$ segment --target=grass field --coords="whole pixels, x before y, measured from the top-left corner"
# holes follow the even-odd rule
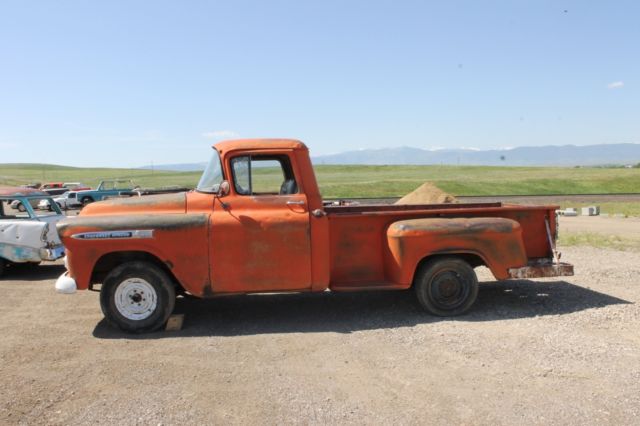
[[[537,195],[562,194],[627,193],[640,191],[640,169],[568,168],[494,167],[450,166],[319,166],[316,170],[322,193],[326,196],[357,197],[372,196],[401,196],[411,191],[426,181],[431,181],[443,190],[454,195]]]
[[[631,238],[627,238],[617,235],[611,235],[589,232],[580,232],[578,233],[560,234],[560,237],[558,241],[558,246],[590,246],[600,248],[608,248],[618,250],[640,251],[640,242]]]
[[[150,187],[170,186],[175,185],[195,188],[201,173],[185,172],[167,172],[136,169],[102,168],[79,168],[62,166],[35,164],[0,164],[0,185],[15,186],[35,182],[82,182],[95,188],[102,179],[120,178],[131,179],[141,186]]]
[[[640,169],[610,168],[557,168],[507,167],[441,166],[335,166],[321,165],[316,167],[316,173],[323,196],[328,198],[369,197],[389,197],[405,195],[426,181],[431,181],[443,190],[454,195],[519,195],[629,193],[640,192]],[[156,187],[173,185],[194,187],[199,180],[200,172],[169,172],[134,169],[99,168],[80,168],[35,164],[0,164],[0,185],[21,185],[32,182],[59,181],[80,181],[95,187],[102,178],[130,178],[143,187]]]

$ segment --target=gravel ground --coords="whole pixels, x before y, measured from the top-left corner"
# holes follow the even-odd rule
[[[435,318],[421,312],[411,292],[344,294],[242,296],[208,300],[178,299],[177,311],[187,314],[183,330],[132,337],[105,326],[95,291],[71,295],[54,294],[53,281],[64,269],[60,264],[10,271],[0,284],[0,384],[0,424],[281,424],[372,424],[640,424],[640,253],[581,247],[564,248],[564,259],[575,264],[577,275],[563,280],[493,282],[485,269],[478,272],[483,281],[477,303],[468,315],[454,319]]]

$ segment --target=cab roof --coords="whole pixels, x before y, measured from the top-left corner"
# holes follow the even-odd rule
[[[0,196],[50,196],[49,194],[36,189],[20,187],[14,187],[0,186]]]
[[[298,140],[292,139],[239,139],[237,140],[227,140],[219,142],[213,145],[220,153],[236,150],[257,149],[302,149],[306,150],[307,148],[305,144]]]

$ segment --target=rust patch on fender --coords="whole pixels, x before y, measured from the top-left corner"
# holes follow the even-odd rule
[[[117,198],[109,199],[94,203],[84,207],[79,216],[80,217],[103,215],[139,214],[152,213],[164,214],[169,213],[186,213],[186,193],[180,192],[181,193],[162,194],[139,196],[132,196],[128,198]]]
[[[187,229],[205,226],[208,220],[208,214],[168,214],[164,215],[152,214],[145,215],[102,216],[79,217],[69,220],[63,220],[57,224],[57,230],[60,235],[69,230],[76,228],[102,230],[108,231],[115,230],[137,229],[172,230]]]
[[[399,221],[392,224],[389,229],[395,237],[401,235],[408,236],[416,232],[424,232],[448,234],[453,232],[457,235],[465,235],[482,233],[489,231],[497,233],[511,233],[516,229],[520,227],[519,223],[513,220],[504,218],[489,218],[436,218],[416,219]]]
[[[125,209],[129,206],[146,206],[153,207],[160,206],[165,208],[178,209],[184,208],[186,195],[183,191],[182,193],[162,194],[139,196],[133,196],[130,198],[117,198],[105,200],[103,202],[103,206],[117,207],[119,209]]]

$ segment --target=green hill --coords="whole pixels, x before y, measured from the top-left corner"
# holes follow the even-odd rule
[[[389,197],[405,195],[426,181],[431,181],[443,190],[455,195],[518,195],[628,193],[640,192],[640,168],[602,168],[508,167],[444,166],[342,166],[318,165],[315,170],[324,197]],[[195,187],[200,177],[200,172],[177,172],[136,169],[101,168],[83,168],[38,164],[0,164],[0,185],[22,185],[35,182],[56,181],[79,181],[95,187],[101,179],[118,178],[131,178],[140,186],[155,187],[173,185]]]

